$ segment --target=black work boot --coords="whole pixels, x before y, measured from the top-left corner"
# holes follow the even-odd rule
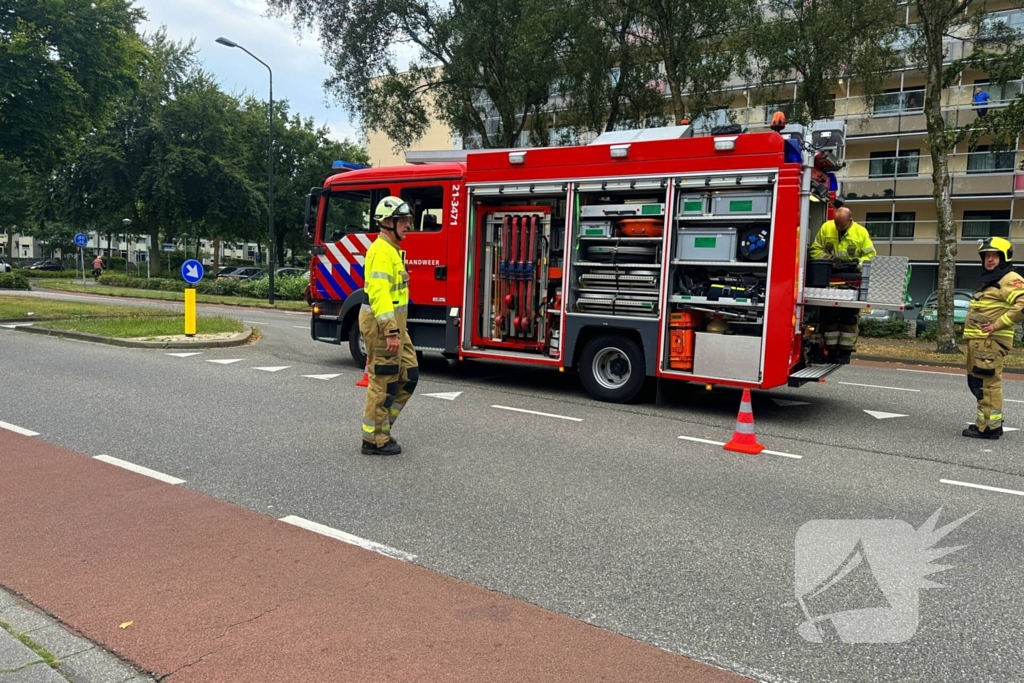
[[[851,352],[847,350],[840,350],[837,354],[835,358],[835,363],[842,365],[846,365],[850,364],[851,358]]]
[[[382,446],[378,446],[374,443],[362,439],[362,444],[361,453],[364,455],[379,455],[383,456],[398,455],[401,453],[401,448],[394,440],[390,440]]]
[[[1003,432],[1002,428],[979,430],[976,425],[972,425],[962,431],[962,436],[970,438],[997,440],[1002,436]]]

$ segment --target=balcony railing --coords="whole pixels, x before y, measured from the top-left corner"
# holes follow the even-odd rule
[[[893,222],[887,221],[865,221],[864,224],[872,234],[872,241],[879,255],[908,257],[912,262],[938,262],[938,223],[934,220],[897,221]],[[986,236],[1006,236],[1012,241],[1018,241],[1024,238],[1024,230],[1019,221],[1001,220],[954,220],[957,239],[957,263],[979,264],[977,248]]]
[[[870,158],[846,158],[847,167],[839,176],[842,194],[849,200],[916,198],[932,196],[931,159],[926,149],[921,148],[918,155],[908,156],[904,150],[897,156],[874,156]],[[1018,182],[1024,181],[1024,174],[1016,171],[1019,164],[1015,150],[1001,152],[983,151],[949,155],[953,197],[982,196],[1011,197]]]

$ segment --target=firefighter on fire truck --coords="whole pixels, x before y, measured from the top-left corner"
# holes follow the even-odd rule
[[[414,391],[418,380],[418,364],[416,352],[407,330],[409,299],[409,276],[404,263],[404,253],[399,250],[399,243],[404,239],[412,221],[413,214],[408,204],[398,197],[390,196],[381,200],[376,207],[374,218],[380,228],[380,235],[367,250],[364,263],[365,289],[369,303],[362,305],[359,316],[359,328],[366,345],[369,382],[362,423],[362,455],[397,455],[402,452],[400,446],[391,434],[391,429]]]

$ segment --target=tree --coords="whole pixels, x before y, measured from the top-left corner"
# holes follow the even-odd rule
[[[743,70],[773,100],[778,90],[797,76],[798,83],[795,107],[790,118],[804,122],[827,119],[834,115],[833,94],[842,78],[859,83],[869,98],[880,91],[886,78],[903,60],[894,47],[900,29],[897,23],[898,0],[807,0],[799,3],[792,0],[758,0],[757,8],[745,22],[747,61]]]
[[[318,31],[327,63],[335,70],[324,86],[368,128],[385,132],[401,149],[423,135],[429,122],[428,109],[436,105],[438,116],[463,135],[478,134],[484,147],[515,146],[527,126],[542,121],[559,68],[558,52],[564,47],[566,18],[565,3],[542,0],[455,0],[448,5],[421,0],[269,0],[271,12],[292,14],[296,25]],[[398,47],[417,51],[406,72],[399,72],[396,51]]]
[[[42,2],[30,0],[8,0],[0,14],[0,98],[0,154],[20,159],[33,170],[50,170],[83,136],[106,123],[116,98],[136,85],[136,66],[142,58],[143,49],[134,27],[145,15],[127,0],[64,0],[60,2]]]
[[[27,222],[29,215],[29,179],[28,174],[21,162],[0,156],[0,221],[0,230],[6,232],[6,244],[5,253],[10,258],[15,256],[13,246],[13,235]]]

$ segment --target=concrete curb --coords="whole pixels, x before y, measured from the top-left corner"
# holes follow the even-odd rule
[[[251,327],[245,325],[242,332],[223,340],[189,341],[175,341],[169,342],[129,340],[71,331],[25,326],[19,326],[13,329],[18,331],[65,338],[130,348],[165,349],[225,348],[244,345],[251,339],[253,332]]]
[[[937,361],[897,358],[881,356],[855,354],[853,358],[853,362],[860,361],[865,361],[886,363],[894,365],[907,366],[922,366],[929,367],[944,368],[963,372],[965,367],[958,365],[952,365],[948,363]],[[1005,374],[1024,375],[1024,368],[1018,368],[1004,367],[1003,372]]]

